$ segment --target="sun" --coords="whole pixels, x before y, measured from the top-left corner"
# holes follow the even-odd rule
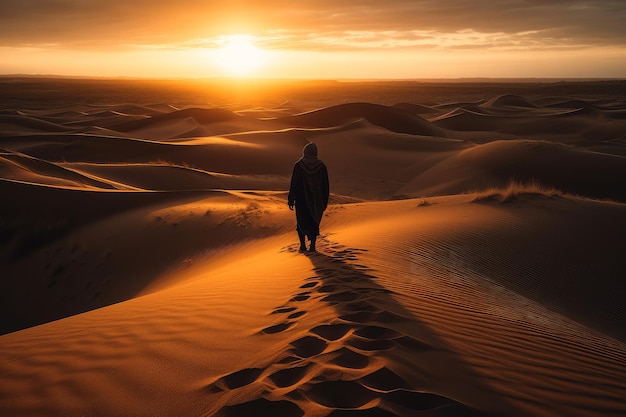
[[[218,42],[222,45],[215,53],[215,59],[219,65],[231,75],[236,76],[243,76],[248,75],[261,67],[265,62],[267,58],[267,52],[253,45],[254,37],[247,35],[230,35],[219,38]]]

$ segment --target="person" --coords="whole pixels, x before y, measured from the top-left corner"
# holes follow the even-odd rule
[[[303,155],[294,165],[288,197],[288,205],[290,210],[295,208],[297,224],[296,228],[300,242],[300,252],[306,252],[305,236],[310,242],[309,252],[316,252],[316,242],[323,213],[327,208],[329,197],[329,181],[327,167],[317,156],[318,152],[317,145],[310,142],[303,149]]]

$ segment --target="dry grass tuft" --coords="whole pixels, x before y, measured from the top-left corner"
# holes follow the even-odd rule
[[[543,185],[537,182],[523,183],[515,181],[512,181],[504,188],[493,187],[480,191],[473,192],[474,196],[471,202],[492,201],[496,201],[503,203],[512,201],[521,196],[550,197],[556,197],[566,195],[562,191],[553,187]]]

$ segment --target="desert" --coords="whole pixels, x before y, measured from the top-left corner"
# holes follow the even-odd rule
[[[622,416],[626,414],[626,186],[626,82],[622,80],[482,80],[413,81],[179,80],[2,76],[0,80],[0,324],[0,416],[266,416],[287,417],[532,416]],[[299,253],[295,219],[286,202],[292,168],[308,142],[315,142],[330,175],[330,194],[316,253]]]

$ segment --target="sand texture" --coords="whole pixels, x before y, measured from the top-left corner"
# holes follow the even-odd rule
[[[286,83],[269,86],[181,84],[116,80],[1,79],[0,101],[0,317],[0,416],[256,416],[299,417],[626,416],[626,82],[532,84]],[[299,254],[294,215],[286,205],[291,170],[308,140],[316,143],[330,174],[331,200],[323,219],[317,253]]]

